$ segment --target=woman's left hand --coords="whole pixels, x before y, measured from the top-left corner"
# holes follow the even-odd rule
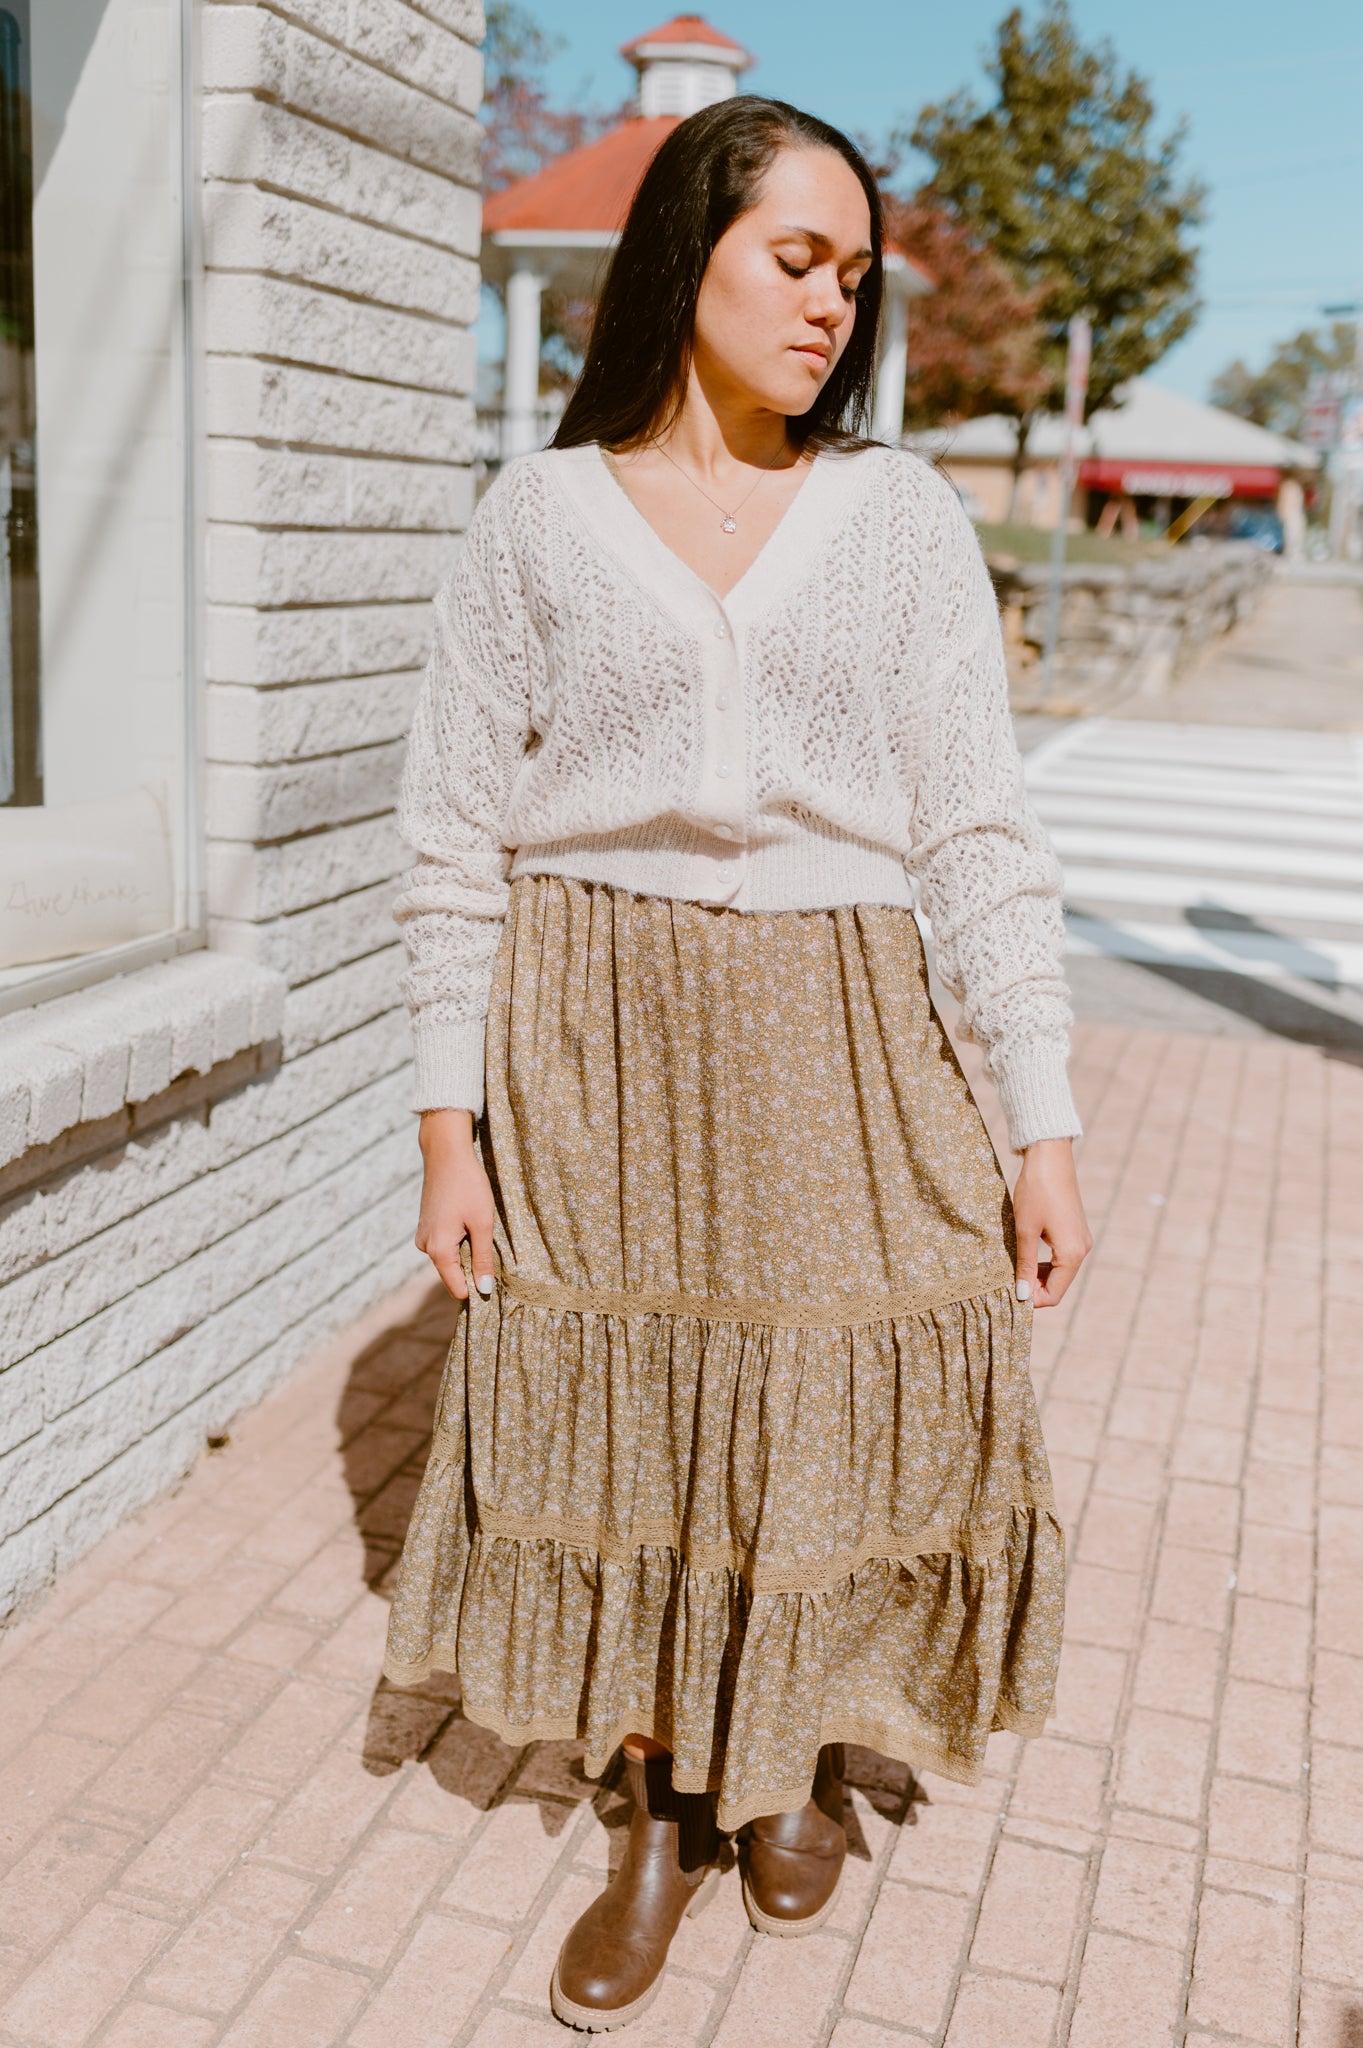
[[[1017,1240],[1015,1280],[1028,1283],[1034,1307],[1053,1306],[1063,1297],[1093,1243],[1079,1189],[1071,1138],[1055,1138],[1036,1141],[1023,1150],[1022,1164],[1012,1196]],[[1045,1239],[1040,1266],[1038,1262],[1038,1242]]]

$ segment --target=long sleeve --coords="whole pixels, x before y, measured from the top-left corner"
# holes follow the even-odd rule
[[[410,727],[397,809],[397,829],[418,857],[404,875],[391,912],[402,931],[408,962],[398,984],[411,1016],[415,1051],[413,1110],[459,1106],[481,1114],[484,1097],[484,1033],[493,965],[509,900],[510,850],[503,845],[503,828],[513,784],[528,745],[533,638],[509,518],[515,502],[504,478],[477,508],[458,563],[434,599],[433,641]]]
[[[1062,877],[1058,859],[1026,792],[1021,758],[1010,718],[1005,657],[996,599],[977,537],[953,490],[942,488],[943,524],[925,611],[930,716],[914,810],[911,870],[918,877],[923,908],[932,925],[940,977],[962,1006],[963,1032],[985,1052],[985,1069],[999,1091],[1015,1152],[1043,1138],[1082,1134],[1067,1074],[1072,1011],[1063,965]]]

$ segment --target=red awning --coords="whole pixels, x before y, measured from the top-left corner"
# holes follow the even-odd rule
[[[1136,496],[1195,498],[1208,496],[1218,498],[1243,497],[1276,498],[1282,473],[1272,467],[1148,461],[1126,461],[1091,458],[1080,461],[1079,482],[1089,487]]]

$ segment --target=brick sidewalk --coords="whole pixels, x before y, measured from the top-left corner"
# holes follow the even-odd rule
[[[972,1791],[855,1752],[849,1877],[835,1918],[811,1938],[779,1943],[750,1932],[732,1871],[706,1914],[682,1927],[662,1997],[624,2039],[663,2048],[889,2048],[926,2040],[957,2048],[1363,2047],[1363,1071],[1300,1047],[1089,1026],[1076,1030],[1075,1083],[1087,1124],[1081,1166],[1097,1247],[1068,1302],[1036,1317],[1036,1376],[1071,1553],[1069,1620],[1057,1712],[1044,1739],[993,1738],[987,1779]],[[454,1312],[442,1291],[419,1283],[316,1358],[165,1499],[105,1540],[0,1650],[0,2039],[7,2048],[551,2048],[573,2037],[547,2015],[547,1979],[560,1934],[600,1883],[625,1813],[619,1793],[584,1781],[575,1744],[513,1750],[459,1717],[448,1684],[411,1694],[376,1686],[388,1579],[402,1536]]]

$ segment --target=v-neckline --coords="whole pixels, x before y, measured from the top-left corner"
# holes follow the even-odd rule
[[[650,600],[687,631],[705,634],[714,628],[718,609],[735,633],[743,636],[790,590],[811,576],[834,534],[840,530],[889,451],[874,442],[860,452],[820,449],[802,484],[763,547],[723,598],[660,537],[607,465],[599,442],[585,442],[521,458],[544,466],[546,476],[593,540]]]
[[[698,587],[704,594],[726,609],[772,550],[775,543],[813,482],[821,463],[827,460],[822,451],[816,450],[808,464],[808,472],[787,504],[769,535],[742,573],[722,594],[693,568],[678,551],[666,542],[639,507],[628,490],[613,453],[600,443],[593,443],[604,469],[621,494],[634,518],[652,540]]]

